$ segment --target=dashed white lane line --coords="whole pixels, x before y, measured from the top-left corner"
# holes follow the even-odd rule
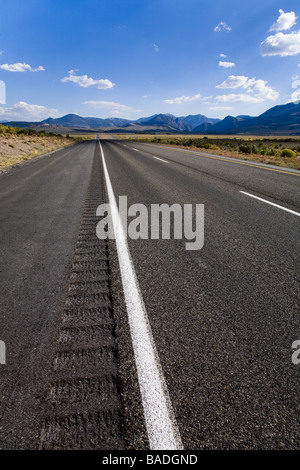
[[[249,193],[242,191],[239,192],[253,198],[268,204],[285,211],[293,214],[297,216],[300,216],[300,213],[297,212],[276,204],[269,201],[261,198]]]
[[[169,163],[169,162],[161,158],[154,156],[152,157],[163,162],[168,163]]]
[[[138,282],[125,235],[106,164],[102,147],[100,141],[99,142],[112,217],[123,287],[130,328],[135,359],[147,430],[151,450],[183,450],[181,439],[158,355],[152,334],[146,310],[139,287]]]

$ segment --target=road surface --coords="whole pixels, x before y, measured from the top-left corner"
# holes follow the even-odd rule
[[[299,418],[300,414],[299,383],[300,366],[292,363],[292,342],[300,339],[299,274],[300,172],[151,144],[109,140],[101,141],[102,155],[98,141],[86,142],[33,161],[0,176],[0,209],[1,231],[0,258],[1,287],[0,292],[0,340],[5,341],[7,350],[7,365],[0,365],[0,427],[2,448],[74,448],[149,449],[149,423],[145,420],[135,353],[127,317],[127,306],[122,285],[120,265],[115,240],[99,241],[95,235],[97,206],[109,198],[107,179],[108,173],[115,198],[127,195],[129,206],[140,202],[150,210],[151,204],[204,204],[204,247],[197,251],[185,250],[186,240],[127,240],[130,256],[151,330],[153,341],[176,426],[184,449],[300,449]],[[107,175],[103,170],[103,156],[106,163]]]

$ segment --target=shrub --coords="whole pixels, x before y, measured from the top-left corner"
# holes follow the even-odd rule
[[[248,144],[241,144],[239,147],[239,152],[242,153],[247,153],[247,154],[251,153],[251,146]]]
[[[296,156],[295,152],[293,150],[289,149],[283,149],[281,152],[281,156],[283,157],[287,157],[291,158]]]
[[[239,152],[241,153],[252,154],[250,153],[255,154],[260,153],[260,152],[255,144],[241,144],[239,147]]]

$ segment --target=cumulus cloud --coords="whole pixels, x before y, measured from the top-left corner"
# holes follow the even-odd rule
[[[276,32],[285,30],[289,30],[292,26],[296,24],[296,20],[297,18],[295,14],[293,11],[286,13],[281,9],[279,11],[280,15],[275,23],[274,22],[270,28],[270,31],[274,31]]]
[[[219,95],[215,97],[215,101],[222,102],[227,103],[225,102],[235,103],[237,102],[251,104],[257,103],[261,103],[264,99],[260,97],[253,96],[246,93],[240,94],[236,94],[232,93],[234,94],[223,95]]]
[[[140,112],[140,110],[135,109],[131,107],[117,102],[105,101],[86,101],[82,103],[84,104],[94,108],[101,109],[105,109],[109,110],[111,114],[117,116],[121,117],[122,116],[126,116],[130,113],[135,112]]]
[[[300,99],[300,89],[292,93],[291,97],[291,101],[296,102],[294,101],[299,101]]]
[[[235,88],[244,87],[248,80],[248,77],[242,76],[238,76],[230,75],[224,82],[219,85],[216,86],[216,88],[227,88],[225,89],[231,88]]]
[[[229,101],[235,102],[254,103],[258,103],[262,102],[267,99],[270,100],[275,100],[279,97],[279,93],[271,87],[266,84],[269,82],[259,79],[253,78],[249,78],[245,76],[238,76],[230,75],[224,82],[216,86],[216,88],[223,89],[236,89],[241,88],[246,90],[246,93],[224,95],[220,95],[215,98],[218,101],[226,102]]]
[[[292,89],[296,90],[291,94],[290,101],[299,101],[300,97],[300,75],[293,75],[292,78],[292,86],[291,84]]]
[[[219,32],[224,31],[228,32],[231,31],[232,28],[224,22],[223,21],[219,23],[214,29],[215,32]]]
[[[292,88],[295,89],[299,87],[300,85],[300,76],[298,75],[294,75],[292,78]]]
[[[233,109],[232,107],[226,106],[213,106],[209,107],[210,110],[215,111],[229,111]]]
[[[271,87],[267,85],[268,82],[261,79],[251,78],[244,76],[238,76],[230,75],[224,82],[216,86],[216,88],[223,89],[234,89],[241,88],[245,89],[249,93],[254,93],[255,97],[249,95],[251,99],[256,100],[252,102],[260,102],[266,100],[264,99],[276,100],[279,96],[278,92]],[[247,97],[248,95],[244,98],[247,100],[246,102],[252,101]],[[245,95],[239,95],[239,101],[241,97]]]
[[[264,56],[277,56],[275,55],[284,56],[291,56],[296,55],[300,53],[300,30],[286,34],[280,32],[274,35],[268,36],[261,44],[261,54]]]
[[[218,55],[222,58],[226,58],[227,56],[224,54],[222,53]]]
[[[198,101],[201,99],[201,95],[200,94],[196,94],[196,95],[189,97],[191,96],[187,96],[183,95],[181,97],[177,97],[172,99],[168,99],[164,100],[164,103],[171,104],[183,104],[189,102],[193,102]]]
[[[26,102],[21,101],[8,108],[0,107],[0,116],[2,120],[15,120],[36,121],[40,121],[49,117],[58,117],[59,114],[57,109],[51,109],[44,106],[26,103]]]
[[[188,96],[182,95],[182,96],[171,99],[168,99],[164,100],[164,103],[169,104],[183,104],[198,101],[206,101],[211,98],[211,96],[203,97],[201,97],[201,94],[197,94],[192,96]]]
[[[98,89],[109,89],[115,86],[116,85],[109,80],[107,79],[94,79],[85,75],[80,75],[82,76],[76,75],[76,70],[71,70],[67,73],[69,74],[68,76],[61,79],[61,82],[72,82],[83,88],[87,88],[91,86],[95,86]]]
[[[24,62],[25,63],[6,64],[4,64],[0,65],[0,69],[1,69],[12,72],[27,72],[27,71],[31,72],[35,72],[44,71],[45,70],[43,66],[40,66],[36,68],[33,68],[28,64]]]
[[[231,68],[235,66],[236,64],[232,62],[223,61],[219,61],[219,64],[217,64],[221,67],[227,68]]]

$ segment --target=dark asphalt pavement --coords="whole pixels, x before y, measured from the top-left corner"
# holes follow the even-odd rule
[[[82,215],[86,194],[90,184],[96,146],[94,141],[63,149],[51,155],[33,160],[0,176],[0,337],[6,344],[7,364],[0,366],[0,448],[8,449],[51,448],[81,448],[84,442],[86,448],[96,447],[98,442],[92,443],[94,428],[97,424],[93,394],[99,389],[100,378],[96,374],[92,375],[92,366],[99,364],[104,352],[95,346],[97,332],[100,328],[106,341],[111,321],[105,296],[105,286],[100,285],[99,306],[106,315],[106,321],[99,319],[99,313],[89,298],[87,309],[81,308],[82,298],[80,288],[85,282],[85,291],[91,291],[92,281],[106,283],[97,250],[95,232],[95,211],[100,199],[101,182],[98,162],[95,185],[99,188],[92,209],[93,220],[89,220],[89,212]],[[72,429],[72,422],[81,420],[82,430],[86,420],[78,397],[83,393],[89,393],[91,422],[90,427],[90,442]],[[81,261],[84,256],[90,256],[90,250],[94,250],[93,257],[99,271],[92,280],[89,271],[82,280],[84,262],[93,274],[89,261]],[[91,366],[86,369],[83,356]],[[95,297],[95,286],[89,297]],[[104,394],[103,389],[98,391],[98,395]],[[74,278],[71,285],[70,271]],[[77,361],[75,373],[73,361]],[[86,237],[90,246],[86,247]]]
[[[205,243],[201,251],[185,251],[185,240],[129,240],[129,247],[168,387],[184,446],[188,449],[275,449],[300,447],[299,419],[300,414],[299,387],[300,368],[291,362],[291,343],[300,337],[299,268],[300,217],[243,195],[239,191],[245,191],[300,213],[300,173],[273,167],[267,169],[245,163],[206,157],[182,151],[150,144],[103,141],[102,145],[115,196],[128,195],[128,203],[161,204],[185,203],[205,204]]]
[[[185,251],[185,240],[127,240],[183,444],[185,449],[300,449],[300,407],[299,390],[300,366],[292,363],[292,343],[300,338],[299,229],[300,217],[244,195],[241,190],[300,213],[300,172],[213,157],[150,144],[106,140],[101,142],[115,196],[127,195],[129,204],[144,203],[149,209],[151,204],[205,204],[205,246],[199,251]],[[97,340],[101,343],[101,331],[113,322],[112,331],[118,351],[111,367],[119,369],[107,381],[107,389],[119,394],[122,405],[120,413],[117,395],[108,421],[121,418],[122,436],[118,438],[119,424],[115,427],[114,448],[144,449],[148,447],[114,240],[108,242],[109,281],[88,278],[102,290],[92,298],[101,298],[108,284],[110,292],[105,308],[109,315],[106,320],[92,319],[96,306],[84,305],[85,280],[80,274],[81,296],[78,312],[67,320],[68,333],[77,336],[72,356],[65,351],[61,366],[64,370],[64,357],[73,364],[71,371],[53,369],[53,357],[62,357],[62,349],[56,349],[63,327],[62,318],[68,305],[78,247],[88,252],[86,274],[92,276],[97,264],[93,258],[94,241],[89,240],[95,221],[93,217],[98,195],[93,196],[93,206],[82,220],[82,211],[93,171],[99,171],[99,185],[103,184],[100,167],[92,171],[94,157],[100,159],[95,141],[80,144],[33,161],[0,176],[0,340],[5,341],[7,349],[7,364],[0,367],[0,448],[59,448],[58,429],[64,426],[70,415],[68,397],[78,397],[77,385],[81,391],[86,370],[76,371],[76,351],[80,350],[79,336],[85,331],[84,346],[91,333],[88,360],[101,367],[102,362],[94,361]],[[63,399],[42,403],[41,390],[55,380],[55,371]],[[78,443],[75,425],[73,438],[64,441],[62,448],[97,448],[95,435]],[[102,387],[93,370],[88,376],[88,389]],[[45,421],[45,416],[57,408],[60,414]],[[104,398],[93,393],[91,408],[94,413],[97,396]],[[90,315],[87,323],[78,323],[78,315],[86,318]],[[76,399],[72,404],[72,417],[76,415]],[[116,351],[111,339],[107,340],[111,351]],[[90,405],[86,399],[84,414]]]

